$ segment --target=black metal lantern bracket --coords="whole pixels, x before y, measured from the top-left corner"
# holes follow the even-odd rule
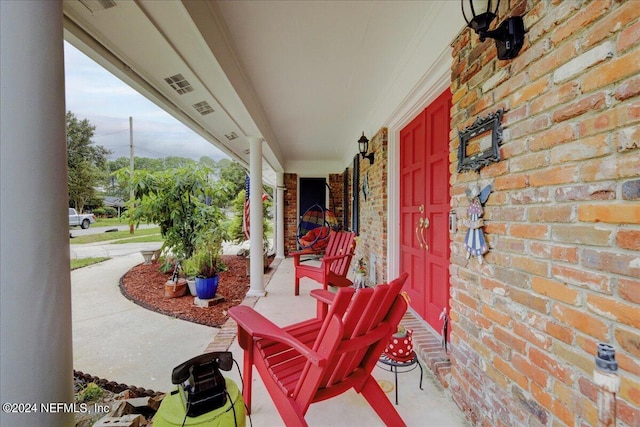
[[[473,29],[479,36],[480,41],[484,42],[486,38],[491,38],[495,40],[497,51],[497,57],[501,60],[513,59],[517,56],[524,43],[525,30],[523,20],[521,16],[513,16],[508,18],[504,21],[494,30],[488,30],[491,23],[496,17],[496,13],[500,4],[500,0],[497,1],[496,6],[493,12],[491,10],[491,1],[487,1],[487,10],[477,15],[473,4],[474,0],[461,0],[461,5],[463,16],[469,27]],[[465,2],[468,2],[473,16],[470,22],[467,17],[464,6]]]
[[[367,158],[369,161],[371,166],[374,164],[374,152],[367,154],[368,150],[369,141],[366,137],[363,131],[362,135],[358,141],[359,151],[363,159]]]

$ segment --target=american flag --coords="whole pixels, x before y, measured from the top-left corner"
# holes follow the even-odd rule
[[[245,184],[245,196],[243,212],[243,216],[242,229],[244,233],[246,239],[248,240],[250,236],[250,199],[249,201],[250,195],[250,179],[249,175],[246,175]]]
[[[244,203],[243,214],[242,229],[244,233],[246,239],[249,240],[250,236],[250,179],[249,175],[246,175],[245,182],[245,198]],[[262,203],[269,197],[265,192],[262,196]]]

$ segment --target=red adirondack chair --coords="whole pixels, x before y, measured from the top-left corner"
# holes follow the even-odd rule
[[[294,260],[295,274],[295,295],[299,295],[300,279],[303,277],[308,277],[322,284],[324,289],[327,290],[328,285],[339,287],[353,286],[353,282],[346,277],[353,256],[355,252],[355,233],[342,231],[330,233],[328,244],[320,266],[301,263],[301,256],[309,254],[305,251],[296,252],[291,254]]]
[[[248,306],[236,306],[229,309],[229,314],[238,323],[238,341],[244,351],[243,380],[243,398],[250,414],[251,407],[252,365],[255,365],[282,419],[287,426],[308,426],[304,417],[311,403],[322,401],[339,395],[352,388],[363,396],[387,426],[406,426],[394,406],[371,374],[388,340],[396,328],[407,308],[407,304],[400,292],[409,274],[404,273],[390,283],[364,289],[342,288],[335,294],[328,291],[317,289],[311,292],[319,305],[329,305],[328,314],[323,317],[316,317],[281,329]],[[319,307],[318,313],[327,312]]]

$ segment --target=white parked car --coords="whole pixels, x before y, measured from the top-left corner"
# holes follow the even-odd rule
[[[80,226],[83,230],[89,228],[90,224],[97,222],[93,214],[78,214],[74,208],[69,208],[69,226],[72,227]]]

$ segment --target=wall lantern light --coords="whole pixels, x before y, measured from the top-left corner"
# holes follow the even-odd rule
[[[472,28],[479,36],[481,43],[487,38],[494,38],[496,45],[498,58],[502,60],[511,59],[516,57],[523,45],[525,32],[522,17],[518,16],[513,16],[505,20],[494,30],[489,31],[489,26],[496,16],[500,2],[500,0],[496,1],[495,10],[491,11],[492,0],[461,0],[461,6],[464,18],[470,28]],[[470,22],[465,11],[465,6],[471,13],[472,18]],[[475,14],[477,10],[480,14]]]
[[[370,164],[371,166],[374,162],[374,153],[371,153],[367,154],[368,150],[368,145],[369,141],[365,136],[363,131],[362,135],[358,141],[359,149],[359,151],[362,157],[362,159],[366,159],[365,158],[369,159]]]

